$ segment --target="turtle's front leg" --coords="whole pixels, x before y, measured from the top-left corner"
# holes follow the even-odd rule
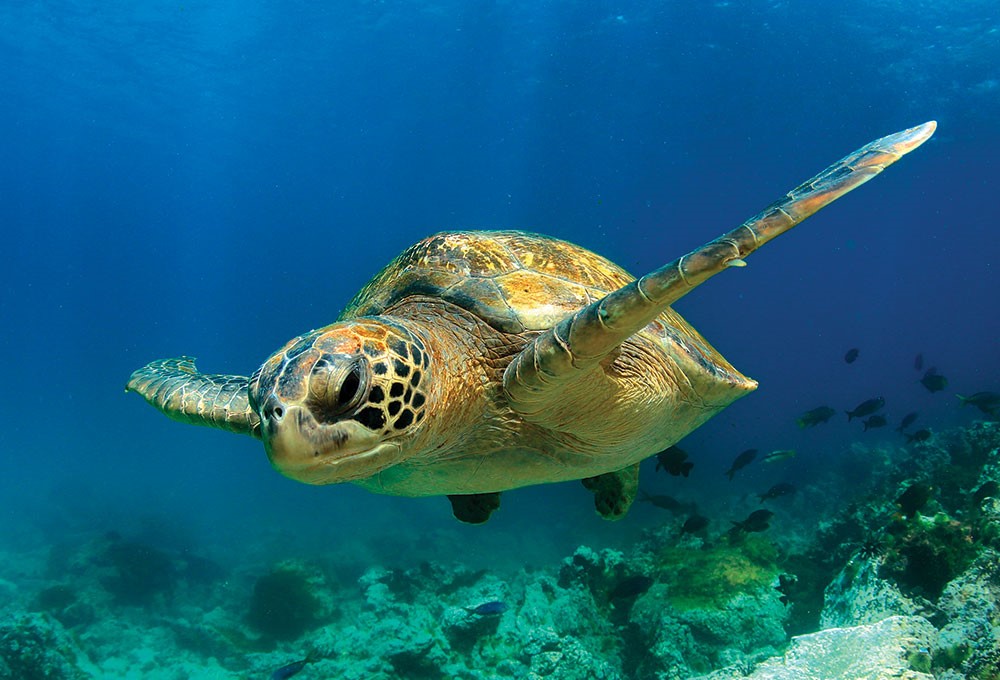
[[[504,390],[512,409],[532,422],[545,424],[554,396],[567,384],[584,376],[626,340],[648,324],[672,304],[712,276],[730,267],[745,266],[744,258],[769,241],[784,233],[828,204],[869,180],[931,137],[937,125],[932,121],[873,141],[842,159],[800,185],[764,210],[735,229],[588,305],[537,337],[509,364],[504,373]]]
[[[260,438],[260,418],[250,405],[248,391],[249,377],[200,373],[195,366],[195,360],[189,356],[151,362],[131,375],[125,391],[136,391],[152,405],[172,419],[191,424],[211,426],[228,431]]]

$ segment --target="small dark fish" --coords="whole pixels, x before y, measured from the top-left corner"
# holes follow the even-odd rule
[[[883,427],[887,425],[887,421],[884,416],[876,414],[871,416],[862,422],[864,426],[863,431],[867,431],[870,429],[874,429]]]
[[[655,468],[656,472],[662,468],[671,475],[688,477],[694,463],[687,460],[688,456],[687,452],[675,445],[657,454],[656,453],[657,463]]]
[[[918,371],[922,370],[924,363],[922,353],[918,353],[914,360],[914,369]]]
[[[774,485],[763,494],[759,494],[760,503],[780,497],[793,494],[796,492],[796,488],[793,484],[783,482]]]
[[[781,595],[778,599],[785,605],[789,604],[790,600],[790,596],[794,589],[794,587],[798,581],[798,577],[791,574],[779,574],[778,579],[778,584],[775,588]]]
[[[973,494],[973,500],[976,506],[978,506],[987,498],[993,497],[996,498],[1000,492],[1000,485],[996,481],[990,480],[981,485]]]
[[[798,418],[796,422],[800,428],[807,428],[816,426],[816,425],[825,423],[837,412],[833,408],[826,406],[821,406],[804,413]]]
[[[652,578],[642,575],[639,575],[625,578],[618,582],[609,594],[610,600],[633,598],[645,593],[653,585],[654,581]]]
[[[865,401],[861,403],[852,411],[847,411],[848,421],[856,417],[859,418],[869,416],[884,407],[886,400],[882,397],[877,397]]]
[[[695,504],[690,502],[682,502],[670,496],[664,495],[652,495],[641,489],[639,499],[642,502],[647,502],[656,507],[676,513],[683,512],[689,512],[695,510]]]
[[[318,653],[312,651],[303,659],[283,666],[274,671],[270,676],[270,680],[286,680],[298,674],[307,665],[314,662]]]
[[[918,417],[918,412],[911,412],[904,417],[901,422],[896,431],[902,432],[908,427],[913,424]]]
[[[919,483],[915,483],[910,486],[896,499],[896,503],[900,508],[906,517],[911,517],[918,511],[923,508],[932,496],[933,488],[927,484]]]
[[[960,395],[956,395],[961,401],[963,405],[971,405],[977,407],[980,411],[989,416],[995,416],[1000,409],[1000,393],[985,391],[976,393],[967,398]]]
[[[468,612],[480,616],[498,616],[504,613],[508,608],[507,604],[501,601],[491,601],[472,607],[467,607],[463,608]]]
[[[767,463],[771,463],[792,458],[796,455],[796,451],[792,450],[777,450],[762,457],[762,462]]]
[[[758,449],[749,449],[738,455],[733,462],[729,470],[725,472],[731,482],[734,477],[735,472],[749,465],[755,458],[758,452]]]
[[[733,521],[734,530],[750,533],[763,531],[769,528],[769,521],[775,515],[771,510],[761,509],[752,512],[745,521],[739,522]]]
[[[924,375],[919,382],[928,390],[933,393],[944,389],[948,383],[947,379],[942,375],[938,374],[936,368],[932,367],[926,371]]]
[[[928,429],[922,429],[910,434],[906,434],[907,443],[916,443],[928,441],[931,438],[932,434]]]
[[[859,348],[853,348],[848,350],[844,357],[844,361],[849,364],[853,363],[859,356]]]
[[[681,535],[689,533],[697,533],[703,530],[709,525],[709,518],[696,514],[688,518],[683,524],[681,530]]]

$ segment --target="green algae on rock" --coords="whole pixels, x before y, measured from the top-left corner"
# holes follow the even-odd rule
[[[721,542],[708,548],[679,546],[666,548],[659,553],[658,560],[663,569],[663,579],[668,588],[668,598],[673,606],[681,610],[719,607],[738,594],[752,593],[758,590],[770,588],[779,571],[777,549],[767,537],[755,535],[733,544]]]

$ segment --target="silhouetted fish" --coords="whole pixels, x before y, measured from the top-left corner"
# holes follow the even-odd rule
[[[925,506],[931,497],[933,490],[931,486],[921,483],[915,483],[910,486],[895,500],[906,517],[911,517],[918,511]]]
[[[739,454],[733,462],[729,470],[723,473],[727,475],[730,481],[733,479],[735,472],[745,467],[753,461],[758,453],[758,449],[749,449]]]
[[[973,394],[969,397],[964,397],[961,395],[956,395],[961,401],[963,405],[973,405],[986,415],[995,416],[1000,409],[1000,393],[985,391]]]
[[[856,417],[860,418],[874,413],[886,405],[884,397],[877,397],[865,401],[861,403],[852,411],[847,411],[848,421]]]
[[[862,422],[864,426],[863,431],[867,431],[870,429],[874,429],[883,427],[888,423],[884,416],[876,414],[871,416]]]
[[[778,579],[778,585],[775,586],[775,590],[781,593],[779,600],[785,605],[789,605],[791,594],[798,579],[798,577],[792,574],[779,574]]]
[[[503,614],[508,608],[507,604],[501,601],[490,601],[478,605],[474,607],[467,607],[463,608],[468,612],[480,616],[497,616]]]
[[[859,355],[859,348],[852,348],[846,352],[844,357],[844,361],[849,364],[853,363],[857,359]]]
[[[676,513],[694,511],[696,507],[695,503],[689,502],[682,502],[670,496],[664,495],[652,495],[644,490],[640,490],[639,500],[642,502],[648,502],[656,507]]]
[[[675,445],[655,455],[657,459],[655,470],[663,469],[673,476],[681,476],[688,477],[690,472],[693,467],[693,462],[687,461],[688,455],[686,451]]]
[[[944,376],[937,373],[937,369],[933,367],[926,371],[920,382],[926,389],[933,393],[942,390],[947,386],[948,382]]]
[[[709,523],[709,518],[696,514],[688,518],[683,524],[681,530],[681,535],[688,533],[697,533],[705,529]]]
[[[764,531],[769,528],[769,521],[774,515],[773,511],[763,509],[753,511],[744,521],[740,522],[732,521],[735,530],[751,533]]]
[[[918,412],[911,412],[906,415],[902,420],[900,424],[897,429],[897,431],[901,432],[914,423],[919,416]]]
[[[820,406],[804,413],[796,421],[800,428],[804,428],[813,427],[819,424],[825,423],[837,412],[833,408],[826,406]]]
[[[774,485],[763,494],[759,494],[760,503],[780,497],[793,494],[796,492],[796,487],[790,483],[784,482]]]
[[[915,370],[919,371],[923,369],[923,365],[924,365],[922,353],[918,353],[914,360],[914,366]]]
[[[270,676],[270,680],[286,680],[298,674],[307,664],[312,663],[316,660],[316,651],[311,651],[306,658],[286,665],[274,671]]]
[[[766,463],[770,463],[793,458],[796,454],[796,450],[777,450],[768,454],[762,458],[762,462]]]
[[[929,440],[933,434],[929,430],[925,429],[922,429],[917,431],[912,434],[906,434],[907,443],[922,442]]]

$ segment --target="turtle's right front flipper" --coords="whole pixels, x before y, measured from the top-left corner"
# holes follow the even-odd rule
[[[927,140],[934,132],[937,124],[933,121],[872,141],[795,188],[763,211],[735,229],[588,305],[535,338],[505,369],[504,388],[511,408],[533,422],[546,423],[557,394],[567,386],[593,369],[628,338],[644,327],[676,301],[712,276],[730,267],[745,266],[745,257],[838,198],[869,180]]]
[[[235,433],[246,434],[260,438],[260,418],[249,404],[248,387],[249,381],[248,377],[213,374],[202,374],[197,370],[194,359],[189,357],[153,361],[132,374],[126,387],[126,391],[135,391],[141,395],[152,405],[169,417],[181,422],[214,427]]]

